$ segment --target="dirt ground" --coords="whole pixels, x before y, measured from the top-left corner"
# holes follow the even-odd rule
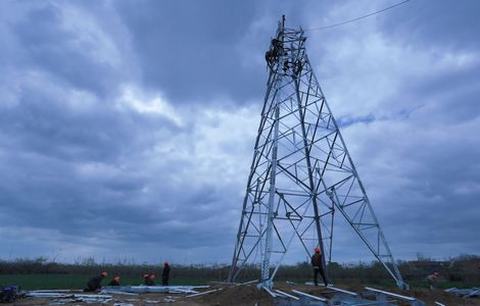
[[[403,295],[408,296],[414,297],[426,303],[426,305],[434,305],[436,301],[445,305],[452,306],[471,305],[480,306],[480,298],[475,298],[465,299],[452,295],[454,294],[447,293],[440,289],[436,290],[420,289],[403,290],[397,289],[385,289],[385,290]],[[329,290],[321,287],[305,286],[298,285],[294,287],[303,288],[299,290],[309,293],[327,296],[329,295],[324,293]],[[344,285],[335,285],[339,288],[346,289],[355,292],[359,293],[363,291],[365,287],[358,285],[354,286]],[[409,305],[407,304],[398,304],[401,305]]]
[[[254,284],[250,285],[234,286],[226,284],[213,284],[209,290],[222,288],[222,290],[205,295],[187,298],[186,296],[171,294],[156,294],[152,293],[135,296],[117,295],[113,295],[113,300],[106,304],[69,303],[64,305],[114,305],[120,303],[120,306],[135,305],[135,306],[144,305],[162,305],[215,306],[269,306],[273,305],[273,299],[263,290],[258,290]],[[472,305],[480,305],[480,298],[463,299],[452,295],[441,290],[430,291],[425,289],[405,291],[397,290],[390,290],[408,296],[413,296],[423,301],[428,305],[433,305],[437,301],[449,306]],[[335,292],[327,288],[310,286],[297,284],[288,284],[284,282],[275,283],[274,288],[289,292],[293,289],[300,290],[312,294],[329,298],[333,296]],[[52,299],[24,298],[11,305],[51,305]],[[363,287],[359,286],[343,286],[337,285],[337,287],[357,292],[362,292]],[[169,298],[174,299],[174,302],[167,302]]]

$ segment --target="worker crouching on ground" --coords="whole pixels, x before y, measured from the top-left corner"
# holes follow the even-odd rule
[[[169,279],[170,267],[168,263],[169,262],[164,262],[164,266],[162,272],[162,286],[168,286]]]
[[[112,279],[108,285],[111,286],[120,286],[120,277],[119,275],[115,275]]]
[[[311,262],[314,272],[314,285],[318,287],[318,273],[320,273],[326,287],[328,284],[323,268],[322,260],[322,256],[320,248],[316,247],[318,248],[315,248],[315,253],[313,254],[311,258]]]
[[[144,285],[149,286],[155,286],[155,277],[156,277],[154,273],[144,274]]]
[[[104,278],[108,276],[108,273],[106,272],[101,272],[101,274],[90,279],[87,283],[87,288],[84,289],[84,292],[93,292],[100,291],[101,289],[101,283]]]

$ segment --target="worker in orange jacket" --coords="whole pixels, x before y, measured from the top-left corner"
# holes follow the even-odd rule
[[[314,272],[314,285],[318,287],[318,274],[320,273],[326,287],[328,284],[325,273],[323,267],[322,254],[320,248],[316,247],[314,251],[315,251],[311,258],[311,262]]]

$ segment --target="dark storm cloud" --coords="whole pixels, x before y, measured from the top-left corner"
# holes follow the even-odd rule
[[[242,38],[249,30],[248,26],[255,16],[254,1],[244,1],[232,3],[221,1],[210,1],[192,2],[178,1],[172,2],[145,1],[141,2],[118,2],[118,10],[132,34],[135,50],[139,55],[145,85],[164,88],[168,97],[176,101],[189,100],[207,100],[224,96],[241,100],[251,98],[261,94],[261,87],[256,85],[263,82],[263,74],[252,66],[243,67],[239,64],[245,56],[250,54],[242,44]]]
[[[429,119],[433,122],[459,123],[475,119],[480,113],[480,105],[477,98],[480,94],[480,88],[478,85],[478,73],[480,70],[480,62],[476,61],[464,68],[456,71],[446,71],[434,76],[427,80],[416,80],[416,82],[411,82],[406,86],[417,95],[418,104],[427,102],[431,104],[432,111]],[[407,93],[408,96],[412,95]]]
[[[264,54],[281,13],[287,14],[287,23],[308,28],[355,17],[378,8],[351,1],[327,5],[311,1],[304,4],[268,2],[182,1],[51,2],[7,1],[0,3],[0,37],[6,46],[0,50],[0,229],[1,257],[61,254],[60,260],[73,260],[79,256],[156,262],[165,258],[179,262],[229,262],[264,91],[265,75]],[[480,126],[478,41],[474,37],[480,23],[474,19],[475,1],[454,5],[447,0],[433,4],[414,0],[383,15],[327,32],[307,32],[310,57],[378,215],[397,257],[408,258],[419,252],[438,258],[480,250],[473,233],[478,232],[479,165],[480,145],[475,134]],[[358,260],[350,231],[342,230],[336,245],[338,260]],[[288,261],[303,260],[302,254],[296,252]]]
[[[130,31],[135,49],[139,57],[139,61],[142,68],[142,80],[145,85],[163,88],[168,97],[177,103],[197,101],[208,103],[218,100],[235,100],[236,103],[248,100],[262,98],[265,79],[265,70],[258,67],[263,62],[264,54],[269,44],[269,38],[274,35],[271,24],[276,24],[280,16],[287,11],[292,21],[301,19],[302,9],[293,3],[278,3],[274,1],[260,3],[251,0],[232,3],[218,0],[209,0],[200,2],[182,1],[167,2],[149,1],[134,2],[130,1],[117,2],[117,10]],[[268,25],[260,24],[266,20],[270,21]]]
[[[401,38],[406,45],[417,44],[425,47],[440,46],[447,49],[478,50],[479,44],[477,37],[480,30],[480,25],[478,22],[478,12],[480,9],[480,3],[477,1],[464,1],[460,4],[455,1],[449,0],[436,2],[433,6],[431,3],[420,1],[410,1],[407,8],[398,9],[391,17],[382,19],[384,25],[380,30],[387,35],[393,35],[393,38]],[[408,36],[408,40],[404,40],[405,36]]]

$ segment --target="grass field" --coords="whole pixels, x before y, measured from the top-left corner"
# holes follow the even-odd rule
[[[88,276],[80,275],[52,274],[24,274],[10,275],[0,275],[0,284],[7,285],[20,285],[24,289],[59,289],[80,288],[84,288],[86,280],[88,280]]]
[[[86,283],[92,275],[70,274],[6,274],[0,276],[0,285],[19,285],[23,289],[27,290],[44,289],[83,289]],[[176,278],[171,280],[170,285],[199,285],[207,283],[212,280],[203,279],[181,278]],[[472,287],[476,285],[462,282],[452,282],[446,281],[438,283],[438,288],[446,288],[455,287],[459,288],[466,287]],[[121,285],[137,285],[142,284],[143,280],[137,277],[126,276],[121,279]],[[386,281],[385,282],[363,283],[363,285],[374,285],[386,288],[394,286],[392,282]],[[422,281],[413,281],[409,283],[412,288],[428,288],[427,282]],[[347,284],[361,283],[353,279],[351,280],[340,280],[340,283]],[[102,284],[107,285],[109,281],[108,277]],[[305,282],[297,280],[298,284]],[[159,280],[156,284],[160,285]]]

